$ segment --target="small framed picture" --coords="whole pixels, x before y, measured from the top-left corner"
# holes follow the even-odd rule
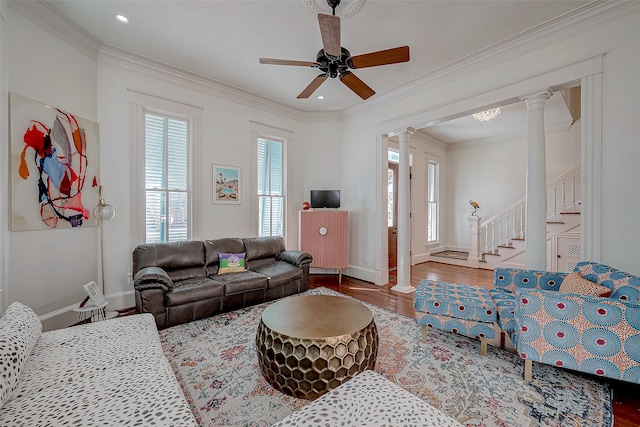
[[[241,204],[241,168],[237,167],[213,164],[213,203],[226,204]]]

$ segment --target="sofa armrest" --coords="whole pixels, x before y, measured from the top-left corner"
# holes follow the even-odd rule
[[[277,254],[276,259],[280,261],[284,261],[296,266],[301,267],[306,264],[310,264],[314,258],[308,253],[296,250],[287,250]]]
[[[538,270],[511,268],[501,268],[499,267],[494,269],[494,289],[499,290],[505,290],[513,293],[520,289],[532,289],[557,291],[564,278],[568,273],[564,273]]]
[[[599,297],[540,290],[517,290],[516,295],[515,319],[517,324],[516,331],[516,345],[518,352],[523,359],[528,359],[589,373],[627,381],[632,380],[640,358],[640,304],[622,301],[605,297]]]
[[[159,267],[145,267],[137,272],[134,277],[134,287],[137,291],[141,291],[149,289],[160,289],[167,292],[173,289],[173,281],[166,272],[166,271]]]

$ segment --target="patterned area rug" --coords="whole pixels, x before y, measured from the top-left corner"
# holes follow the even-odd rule
[[[612,426],[611,390],[606,384],[546,365],[534,364],[533,381],[524,385],[522,378],[522,363],[517,355],[491,346],[486,357],[479,356],[479,342],[458,335],[429,329],[426,345],[422,343],[420,329],[413,319],[365,303],[371,309],[379,332],[379,351],[375,370],[467,426],[528,426],[568,426],[595,427]],[[159,331],[163,349],[200,425],[205,426],[269,426],[309,403],[277,392],[263,378],[256,359],[255,332],[266,303]],[[317,288],[306,293],[342,295],[325,288]]]

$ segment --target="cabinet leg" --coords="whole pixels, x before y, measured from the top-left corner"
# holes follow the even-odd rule
[[[341,284],[342,273],[342,269],[340,268],[338,268],[339,284]]]

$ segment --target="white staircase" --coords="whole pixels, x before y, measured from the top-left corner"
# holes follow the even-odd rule
[[[509,267],[524,267],[526,198],[523,198],[490,218],[481,222],[478,235],[480,251],[482,258],[480,268],[493,269],[498,266]],[[580,216],[580,177],[581,167],[578,165],[555,179],[547,183],[547,237],[547,254],[553,253],[552,246],[555,236],[562,235],[569,233],[580,232],[581,221]]]

